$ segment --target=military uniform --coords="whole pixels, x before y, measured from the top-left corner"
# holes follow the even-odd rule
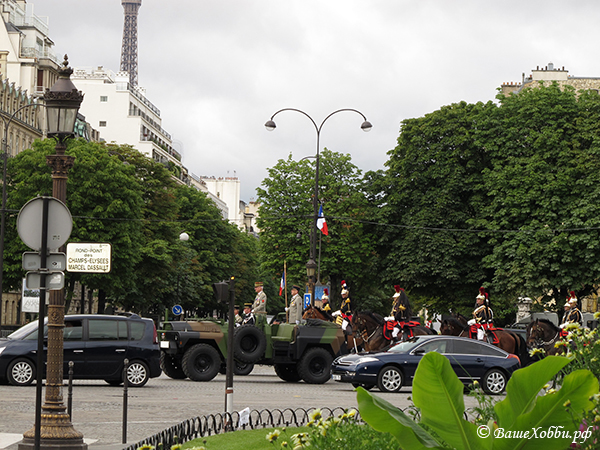
[[[287,321],[291,324],[298,324],[302,318],[303,310],[303,300],[301,296],[297,293],[292,297],[290,305],[288,309],[288,314],[289,320]]]
[[[244,316],[242,321],[242,325],[248,324],[253,325],[255,325],[256,321],[251,309],[252,305],[251,303],[245,303],[244,306]],[[247,312],[245,311],[250,310]]]
[[[493,310],[488,306],[489,298],[483,287],[479,288],[480,293],[476,298],[477,301],[481,300],[482,304],[477,303],[477,304],[472,314],[473,318],[467,323],[471,327],[470,332],[471,336],[476,330],[477,340],[485,340],[486,330],[493,326]]]
[[[266,314],[266,303],[267,297],[263,290],[260,290],[257,294],[252,306],[252,310],[254,314]],[[260,282],[255,283],[255,287],[262,287],[262,283]]]
[[[567,324],[572,323],[576,323],[581,326],[583,323],[583,319],[582,315],[580,311],[577,307],[577,298],[575,297],[573,292],[571,292],[571,297],[567,303],[569,305],[570,309],[565,312],[561,323],[560,328],[562,328]]]

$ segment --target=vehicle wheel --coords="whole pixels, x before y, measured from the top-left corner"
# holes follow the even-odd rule
[[[354,383],[352,383],[352,385],[354,388],[361,387],[368,391],[372,389],[375,386],[372,384]]]
[[[238,361],[234,361],[234,375],[238,375],[242,376],[249,375],[252,371],[254,368],[254,364],[250,363],[243,363]]]
[[[507,382],[507,378],[505,374],[501,370],[495,369],[490,369],[484,376],[482,380],[482,387],[485,392],[492,395],[497,395],[502,393],[505,389]]]
[[[233,345],[234,355],[237,360],[247,363],[255,363],[263,357],[266,347],[266,337],[260,329],[253,325],[243,325],[236,328],[234,332]]]
[[[301,380],[299,373],[298,374],[297,364],[275,364],[274,367],[275,371],[279,378],[285,381],[290,382],[297,382]]]
[[[16,386],[24,386],[31,385],[36,377],[36,370],[34,365],[28,360],[24,358],[20,358],[10,363],[7,373],[7,377],[10,384]]]
[[[145,385],[149,379],[149,371],[148,367],[144,362],[140,361],[134,361],[129,364],[127,370],[127,374],[128,386],[133,387],[141,387]]]
[[[330,353],[326,350],[322,348],[317,347],[307,350],[298,363],[298,371],[301,377],[306,383],[313,384],[322,384],[329,381],[333,359]]]
[[[121,380],[110,380],[106,379],[105,382],[111,386],[118,386],[122,384],[124,382]]]
[[[186,376],[181,366],[181,361],[175,357],[167,354],[161,351],[160,358],[160,366],[163,372],[169,377],[173,379],[185,379]]]
[[[400,369],[396,367],[392,366],[388,366],[383,368],[380,372],[378,376],[378,385],[379,389],[383,392],[398,392],[402,388],[403,382],[403,375]]]
[[[194,381],[210,381],[217,375],[221,366],[221,361],[220,356],[217,350],[208,344],[196,344],[187,350],[184,355],[182,361],[182,367],[184,372],[187,377]]]

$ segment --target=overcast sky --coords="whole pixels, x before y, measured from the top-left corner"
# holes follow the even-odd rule
[[[318,125],[332,112],[342,108],[354,108],[365,114],[374,127],[370,133],[361,132],[362,117],[352,112],[338,113],[327,120],[321,131],[321,148],[351,154],[353,163],[364,171],[382,168],[389,150],[395,147],[402,119],[418,117],[452,103],[493,100],[502,82],[518,82],[534,68],[552,62],[575,76],[600,76],[599,39],[600,2],[596,0],[504,0],[142,0],[138,24],[138,84],[146,88],[147,97],[160,109],[164,129],[171,134],[187,168],[196,175],[236,176],[241,180],[242,200],[249,201],[256,197],[255,190],[267,175],[267,169],[291,152],[295,160],[316,154],[316,129],[306,117],[296,112],[281,112],[275,119],[278,129],[268,133],[263,124],[280,108],[298,108],[308,113]],[[73,67],[103,66],[116,72],[119,68],[124,11],[119,0],[27,0],[36,15],[49,17],[50,35],[60,60],[66,52]]]

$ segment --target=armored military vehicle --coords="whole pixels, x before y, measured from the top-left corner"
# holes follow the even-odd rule
[[[344,333],[339,325],[315,319],[309,319],[306,324],[294,325],[285,323],[269,324],[265,320],[259,321],[257,325],[244,325],[234,328],[233,349],[235,361],[234,374],[242,375],[250,372],[254,364],[273,365],[278,376],[283,380],[291,382],[304,381],[311,384],[321,384],[330,380],[330,367],[334,357],[347,352]],[[166,322],[159,331],[162,369],[167,376],[177,379],[188,378],[195,381],[211,381],[221,370],[223,374],[227,358],[227,322],[209,319],[203,319],[195,321]]]

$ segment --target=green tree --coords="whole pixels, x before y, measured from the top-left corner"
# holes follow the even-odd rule
[[[527,89],[517,95],[499,96],[501,106],[493,112],[481,133],[492,165],[483,172],[485,184],[491,202],[485,209],[485,216],[475,225],[495,231],[489,240],[494,250],[484,258],[484,263],[494,271],[493,283],[496,288],[513,294],[513,298],[519,295],[538,296],[547,295],[556,299],[559,306],[572,288],[581,296],[592,292],[600,274],[600,262],[597,257],[599,247],[600,205],[598,201],[600,194],[600,98],[589,91],[578,94],[571,88],[561,89],[555,84],[534,89]]]
[[[67,298],[71,298],[73,281],[79,281],[92,289],[105,288],[115,293],[135,283],[135,266],[137,262],[142,238],[138,221],[142,204],[140,184],[135,177],[133,166],[126,165],[112,156],[104,145],[80,140],[69,141],[68,155],[75,156],[75,165],[69,172],[67,187],[67,204],[73,217],[73,229],[70,240],[74,242],[110,242],[112,246],[112,271],[108,274],[69,274],[67,281],[71,290],[67,294]],[[28,250],[16,234],[16,213],[26,202],[39,195],[52,195],[51,169],[46,163],[46,155],[54,153],[54,140],[38,141],[34,142],[33,149],[24,151],[10,160],[7,173],[8,207],[12,211],[7,220],[5,263],[5,288],[20,289],[24,272],[21,266],[21,253]]]
[[[492,251],[485,238],[477,234],[469,223],[479,216],[487,200],[483,185],[482,171],[489,166],[488,157],[477,137],[477,130],[483,120],[496,107],[490,103],[468,104],[464,102],[444,107],[423,117],[403,121],[397,147],[389,152],[386,175],[375,192],[382,192],[381,221],[386,225],[380,231],[379,250],[382,255],[381,272],[386,283],[402,285],[413,297],[419,298],[440,312],[472,305],[478,289],[484,282],[491,281],[492,273],[483,266],[482,259]]]
[[[331,281],[334,307],[339,304],[339,287],[342,279],[347,281],[358,307],[364,308],[372,291],[377,288],[377,280],[373,277],[376,254],[374,250],[374,237],[366,232],[365,221],[370,220],[372,207],[367,200],[360,169],[351,163],[351,157],[325,149],[320,155],[319,200],[323,206],[329,230],[328,237],[318,233],[321,248],[320,271],[322,282]],[[262,187],[257,189],[260,205],[258,225],[261,231],[260,243],[263,262],[263,272],[270,274],[272,286],[278,286],[285,260],[287,262],[288,284],[305,284],[306,276],[305,266],[309,256],[309,243],[313,212],[313,199],[315,170],[314,161],[293,161],[291,155],[286,159],[281,159],[269,171],[269,175],[262,183]],[[283,304],[281,297],[270,304],[281,311]]]

